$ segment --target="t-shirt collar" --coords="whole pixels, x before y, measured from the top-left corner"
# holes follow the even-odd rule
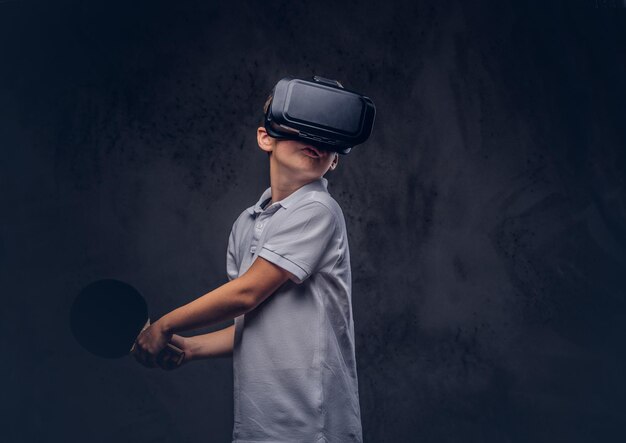
[[[278,202],[274,202],[277,208],[279,204],[282,208],[287,208],[292,204],[298,200],[304,193],[315,190],[327,192],[328,181],[325,177],[321,177],[302,186],[288,196]],[[256,204],[246,209],[251,215],[263,212],[262,204],[268,199],[271,198],[271,187],[268,187],[262,194]]]

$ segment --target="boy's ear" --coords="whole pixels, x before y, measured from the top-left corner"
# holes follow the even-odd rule
[[[266,129],[262,126],[257,128],[257,141],[260,148],[265,151],[269,153],[273,151],[274,143],[274,139],[268,134]]]
[[[333,170],[337,167],[338,162],[339,158],[339,154],[337,153],[336,152],[333,160],[330,166],[330,169]]]

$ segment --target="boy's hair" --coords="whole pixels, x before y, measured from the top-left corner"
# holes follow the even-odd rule
[[[265,115],[266,115],[269,108],[269,106],[273,97],[273,91],[269,93],[263,106],[263,117],[261,121],[261,125],[263,126],[265,122]]]
[[[263,126],[265,125],[265,116],[267,113],[271,102],[273,97],[273,90],[271,91],[267,97],[263,107],[263,116],[260,124]],[[271,152],[267,152],[268,157],[271,156]]]

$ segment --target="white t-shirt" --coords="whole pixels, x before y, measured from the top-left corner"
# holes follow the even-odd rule
[[[323,177],[303,186],[282,200],[264,208],[271,197],[271,188],[267,188],[255,205],[244,210],[234,223],[230,234],[227,258],[227,272],[229,280],[242,276],[258,255],[291,272],[294,276],[253,310],[235,319],[235,340],[233,354],[234,388],[234,418],[233,443],[264,442],[333,443],[362,442],[362,438],[352,310],[350,257],[345,222],[341,208],[327,190],[327,179]]]

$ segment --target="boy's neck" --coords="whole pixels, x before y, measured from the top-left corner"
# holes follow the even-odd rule
[[[287,197],[305,185],[319,179],[318,177],[313,179],[308,179],[308,181],[299,182],[288,182],[284,180],[280,183],[276,183],[281,180],[271,180],[271,197],[269,201],[266,206],[267,207],[278,201],[280,201]]]

